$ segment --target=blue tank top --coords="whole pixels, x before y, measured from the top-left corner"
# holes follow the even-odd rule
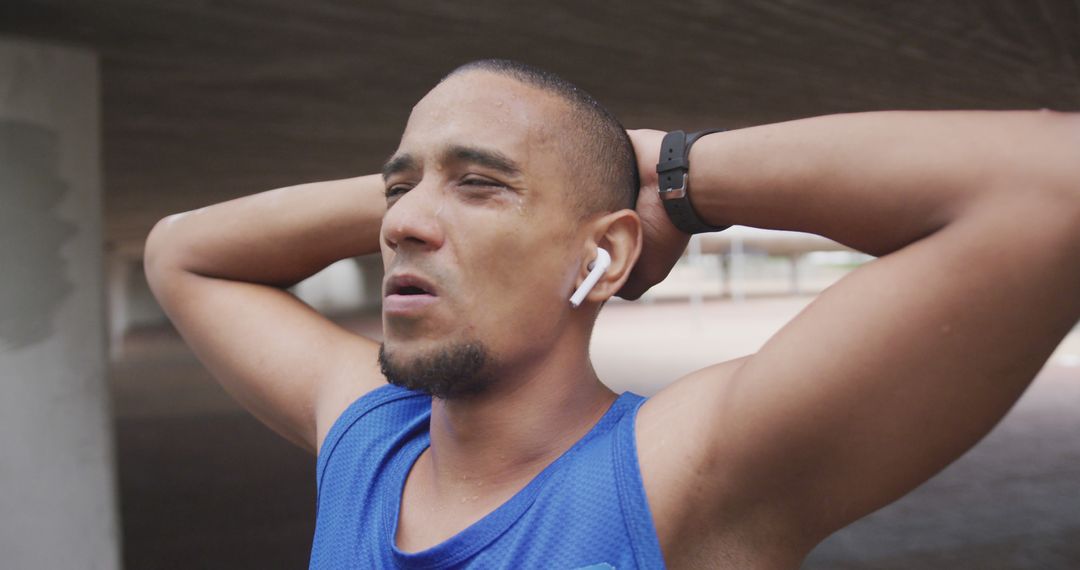
[[[645,398],[628,392],[621,395],[594,427],[513,497],[485,517],[444,542],[421,552],[407,553],[396,548],[395,539],[402,489],[413,463],[429,445],[430,396],[388,385],[370,392],[353,403],[334,424],[324,441],[317,463],[317,516],[309,568],[324,570],[404,568],[427,569],[461,568],[587,570],[662,569],[664,564],[641,479],[636,450],[634,418]]]

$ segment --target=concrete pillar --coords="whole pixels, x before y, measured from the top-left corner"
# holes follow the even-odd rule
[[[95,55],[84,51],[0,38],[0,566],[5,568],[112,569],[120,566],[113,451],[106,379],[106,355],[104,315],[98,70]]]

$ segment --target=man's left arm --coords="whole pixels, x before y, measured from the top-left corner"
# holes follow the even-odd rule
[[[753,356],[693,373],[658,394],[642,410],[640,439],[649,437],[650,424],[701,435],[642,450],[658,459],[654,473],[643,467],[648,489],[650,477],[678,478],[683,488],[706,489],[717,524],[751,524],[751,535],[780,538],[805,551],[832,532],[903,495],[968,450],[1002,418],[1080,316],[1080,117],[1048,112],[894,112],[831,116],[708,135],[690,153],[690,193],[695,211],[711,225],[734,224],[817,233],[878,257],[823,293]],[[643,192],[639,210],[653,239],[647,236],[640,274],[666,273],[679,240],[658,214],[658,200]],[[643,175],[659,144],[660,133],[632,133]],[[634,298],[644,287],[632,279],[624,293]]]

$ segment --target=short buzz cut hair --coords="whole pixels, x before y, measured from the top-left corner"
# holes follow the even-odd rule
[[[571,115],[562,124],[570,130],[565,151],[571,172],[578,173],[568,191],[582,218],[596,213],[635,208],[639,187],[639,177],[634,149],[625,129],[613,114],[588,93],[556,74],[521,62],[504,59],[484,59],[470,62],[460,66],[447,75],[442,81],[469,71],[485,71],[511,78],[556,96],[569,105]]]

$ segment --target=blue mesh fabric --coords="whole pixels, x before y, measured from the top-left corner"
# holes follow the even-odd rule
[[[324,442],[317,464],[317,520],[309,568],[327,570],[401,568],[431,569],[472,568],[558,569],[575,570],[588,568],[657,569],[664,566],[640,476],[634,436],[634,417],[644,398],[628,392],[621,395],[591,431],[499,508],[448,540],[422,552],[406,553],[395,548],[394,539],[403,484],[414,461],[429,444],[430,397],[394,386],[384,386],[358,399],[337,420]]]

